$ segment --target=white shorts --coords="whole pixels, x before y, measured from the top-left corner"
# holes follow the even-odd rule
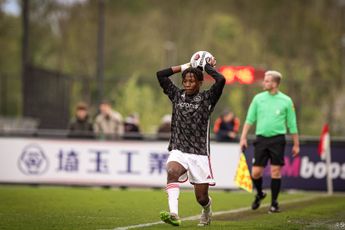
[[[192,154],[184,153],[178,150],[171,150],[169,156],[167,160],[167,164],[172,161],[178,162],[180,164],[188,171],[180,177],[178,182],[184,183],[188,178],[191,184],[210,184],[208,185],[213,186],[216,184],[213,175],[211,167],[210,158],[209,156]]]

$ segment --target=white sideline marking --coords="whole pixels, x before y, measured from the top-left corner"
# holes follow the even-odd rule
[[[134,228],[138,228],[147,227],[160,224],[165,224],[164,222],[160,221],[156,222],[153,222],[144,224],[132,225],[130,226],[118,227],[111,230],[125,230]],[[236,213],[246,211],[248,211],[252,209],[249,207],[244,207],[242,208],[234,209],[230,210],[214,212],[213,211],[212,216],[216,216],[219,215]],[[312,200],[323,196],[328,196],[326,195],[316,195],[318,196],[313,196],[305,198],[290,200],[292,201],[285,201],[279,203],[281,204],[288,204],[306,201]],[[198,220],[200,217],[200,215],[194,215],[196,216],[184,217],[186,218],[181,218],[182,221],[187,221]],[[269,205],[270,204],[265,204],[261,206],[259,207],[268,207]]]

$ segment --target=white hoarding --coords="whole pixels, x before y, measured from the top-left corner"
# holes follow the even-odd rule
[[[57,140],[21,138],[0,138],[0,183],[7,183],[61,184],[80,185],[125,186],[165,187],[166,179],[165,163],[168,156],[167,146],[168,142],[122,141],[115,142],[105,141],[61,140]],[[211,143],[211,162],[214,176],[217,183],[215,188],[229,189],[236,188],[233,180],[239,157],[239,145],[230,143]],[[183,186],[190,186],[188,182]]]

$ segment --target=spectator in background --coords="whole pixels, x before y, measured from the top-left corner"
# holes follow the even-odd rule
[[[124,138],[127,139],[142,139],[142,137],[140,131],[139,123],[140,123],[139,119],[139,115],[136,113],[134,113],[126,117],[124,124]]]
[[[168,139],[170,138],[171,128],[171,115],[169,114],[165,114],[167,115],[164,115],[161,121],[161,123],[157,131],[158,137],[158,139]]]
[[[76,107],[75,116],[71,121],[69,124],[68,129],[69,130],[68,137],[75,138],[94,138],[93,127],[92,123],[89,118],[88,111],[88,107],[86,103],[81,102],[79,103],[78,103]]]
[[[216,135],[216,140],[222,142],[231,142],[236,141],[240,125],[240,120],[235,115],[232,111],[227,110],[223,112],[223,114],[215,121],[214,128],[214,132]]]
[[[104,101],[100,103],[99,108],[99,112],[100,112],[95,119],[94,126],[94,130],[98,137],[108,139],[112,139],[114,138],[116,139],[121,138],[124,132],[123,121],[121,114],[116,111],[113,110],[109,101]]]

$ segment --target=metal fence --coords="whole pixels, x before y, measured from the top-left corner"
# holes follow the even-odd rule
[[[46,70],[32,66],[27,66],[26,74],[23,86],[23,113],[24,117],[31,117],[37,119],[39,122],[39,128],[46,129],[60,129],[67,126],[69,119],[70,90],[69,77],[59,72]]]

